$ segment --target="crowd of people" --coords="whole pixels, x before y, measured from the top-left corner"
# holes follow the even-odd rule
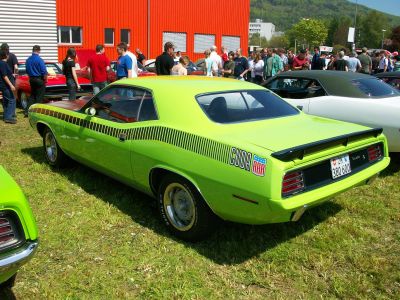
[[[385,50],[369,53],[367,48],[363,48],[359,55],[355,52],[347,53],[344,48],[335,55],[320,51],[319,47],[315,47],[312,54],[306,49],[301,49],[296,55],[290,50],[271,48],[265,48],[259,51],[250,52],[248,57],[243,56],[241,48],[228,52],[223,45],[219,54],[216,46],[212,46],[204,51],[204,75],[210,77],[217,76],[249,81],[258,84],[279,73],[300,70],[331,70],[372,74],[391,71],[400,71],[400,57],[397,51],[392,53]],[[15,77],[18,72],[18,60],[14,53],[10,53],[8,44],[4,43],[0,46],[0,93],[4,110],[3,117],[5,123],[16,124],[16,116]],[[32,50],[32,54],[26,61],[26,70],[31,88],[31,94],[24,112],[27,117],[29,107],[34,103],[42,103],[48,74],[44,61],[40,56],[41,49],[39,45],[34,45]],[[155,63],[157,75],[188,75],[187,69],[190,60],[179,51],[175,51],[174,43],[166,42],[164,46],[164,52],[156,58]],[[116,74],[117,79],[137,77],[139,73],[138,62],[143,65],[146,59],[140,49],[136,49],[135,54],[129,51],[126,43],[120,42],[116,48],[118,55]],[[98,44],[95,50],[97,54],[88,59],[87,67],[93,87],[94,95],[107,86],[107,73],[110,69],[110,61],[105,54],[104,45]],[[66,77],[66,83],[70,100],[76,99],[76,94],[80,87],[77,72],[77,57],[75,48],[69,48],[62,63],[63,72]]]

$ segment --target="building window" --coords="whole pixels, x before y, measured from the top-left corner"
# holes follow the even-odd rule
[[[210,49],[214,44],[215,46],[215,35],[197,34],[195,34],[194,37],[194,52],[197,53],[203,53],[206,49]]]
[[[121,37],[121,42],[123,42],[127,44],[128,45],[130,45],[130,30],[128,29],[121,29],[121,33],[120,31]]]
[[[107,45],[114,45],[114,29],[112,28],[105,28],[105,39],[104,44]]]
[[[163,39],[162,48],[166,42],[171,42],[173,43],[175,47],[175,51],[187,52],[186,51],[186,33],[174,32],[163,32]]]
[[[59,26],[58,31],[58,43],[65,44],[82,44],[82,29],[81,27],[71,26]]]
[[[234,51],[239,48],[240,48],[240,37],[236,36],[222,36],[222,44],[227,50],[228,51]]]

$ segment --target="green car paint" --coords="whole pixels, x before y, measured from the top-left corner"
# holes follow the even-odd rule
[[[268,119],[224,124],[212,121],[195,100],[204,95],[241,91],[266,91],[262,87],[234,80],[211,78],[178,78],[166,77],[119,80],[108,87],[133,87],[143,89],[151,93],[157,113],[157,119],[138,122],[120,123],[87,114],[84,110],[91,102],[80,109],[76,103],[34,104],[29,111],[30,125],[42,134],[45,127],[50,129],[62,151],[75,160],[121,181],[150,195],[157,196],[159,186],[156,174],[172,173],[181,176],[193,185],[213,212],[222,219],[249,224],[260,224],[291,221],[295,213],[322,202],[354,186],[364,184],[372,177],[388,166],[390,160],[384,135],[379,131],[372,131],[364,126],[306,115],[299,111],[293,115]],[[303,170],[349,153],[359,153],[365,155],[366,148],[377,144],[381,145],[381,158],[348,175],[287,197],[282,196],[282,186],[285,173],[295,170]],[[305,145],[307,149],[302,155],[288,159],[274,157],[275,153]],[[341,142],[336,141],[342,136]]]
[[[2,166],[0,166],[0,256],[0,284],[5,282],[13,276],[18,271],[19,267],[28,261],[36,251],[38,243],[38,233],[36,223],[30,207],[26,198],[18,185]],[[11,235],[16,238],[11,239]]]

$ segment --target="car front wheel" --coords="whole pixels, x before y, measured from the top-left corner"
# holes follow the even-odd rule
[[[174,235],[181,239],[188,241],[199,241],[209,236],[212,232],[215,223],[217,219],[200,194],[190,182],[179,176],[172,174],[166,176],[162,181],[159,189],[158,200],[158,206],[161,216],[167,227]]]
[[[47,161],[51,166],[58,167],[63,167],[67,164],[68,160],[68,158],[66,155],[59,146],[53,133],[47,126],[44,130],[43,135],[43,143],[44,153]]]

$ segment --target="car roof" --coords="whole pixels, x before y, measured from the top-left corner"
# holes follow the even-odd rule
[[[337,71],[323,70],[305,70],[303,71],[294,71],[286,72],[278,74],[274,77],[268,80],[267,83],[271,81],[275,78],[296,78],[313,79],[319,81],[328,94],[331,95],[346,97],[369,98],[367,95],[353,85],[352,84],[352,80],[374,78],[373,76],[368,75],[360,73],[352,72]]]
[[[384,77],[389,77],[400,78],[400,71],[395,71],[397,72],[386,72],[375,74],[375,76],[379,78]]]
[[[119,80],[113,83],[109,86],[118,85],[127,85],[150,90],[155,98],[159,112],[164,113],[162,119],[166,121],[171,122],[177,125],[182,122],[186,123],[190,123],[205,117],[205,115],[195,99],[197,95],[212,93],[247,90],[266,90],[258,85],[233,79],[199,76],[150,76],[148,77],[141,77]]]

